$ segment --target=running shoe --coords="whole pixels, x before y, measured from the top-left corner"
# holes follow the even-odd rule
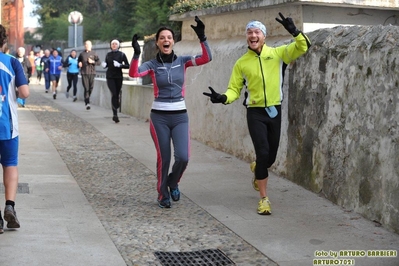
[[[57,94],[55,93],[53,93],[53,99],[56,99]]]
[[[118,117],[119,116],[113,116],[113,119],[112,119],[115,123],[119,123],[120,121]]]
[[[180,197],[180,192],[178,187],[177,187],[173,189],[171,188],[170,187],[170,192],[172,200],[175,201],[179,201]]]
[[[20,225],[18,220],[17,217],[15,209],[10,205],[6,205],[5,209],[4,210],[4,220],[8,221],[7,222],[7,227],[10,228],[20,228]]]
[[[258,206],[257,213],[261,215],[270,215],[271,213],[271,204],[268,198],[269,197],[264,197],[259,201]]]
[[[255,176],[256,161],[255,161],[251,163],[250,166],[251,171],[254,173],[252,180],[252,184],[253,188],[257,191],[259,191],[258,183]]]
[[[171,206],[170,199],[168,198],[166,199],[164,199],[160,201],[158,201],[158,204],[160,208],[171,208]]]
[[[87,104],[86,106],[86,110],[90,110],[91,109],[90,104]]]
[[[73,98],[73,102],[76,102],[77,101],[77,97],[75,95]]]

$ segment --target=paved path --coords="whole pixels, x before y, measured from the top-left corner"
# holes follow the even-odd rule
[[[194,141],[192,143],[192,156],[187,170],[180,184],[183,197],[168,210],[159,209],[156,202],[155,177],[155,151],[149,132],[149,123],[121,114],[119,124],[112,123],[112,111],[95,106],[89,111],[85,110],[83,102],[73,102],[60,92],[56,101],[39,86],[31,85],[31,96],[27,101],[27,108],[19,108],[21,137],[20,150],[20,177],[21,191],[18,195],[16,208],[21,225],[19,230],[7,230],[0,237],[0,265],[162,265],[154,256],[155,251],[192,251],[210,249],[219,249],[238,265],[277,265],[292,266],[313,265],[313,259],[332,259],[329,254],[325,257],[316,257],[315,251],[380,250],[399,250],[399,236],[380,227],[357,214],[343,209],[320,197],[276,175],[272,175],[269,182],[269,194],[274,212],[271,216],[261,216],[256,214],[258,195],[250,185],[251,174],[248,163]],[[349,258],[358,265],[399,265],[399,257],[383,258],[355,257],[351,253]]]

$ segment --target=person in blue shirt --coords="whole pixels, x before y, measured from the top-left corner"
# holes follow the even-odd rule
[[[17,103],[17,97],[24,99],[29,96],[29,89],[27,80],[21,63],[14,57],[7,54],[3,53],[7,40],[6,29],[0,24],[0,63],[2,66],[0,69],[0,161],[3,171],[3,181],[5,189],[5,200],[4,219],[7,223],[7,228],[19,228],[20,224],[17,218],[15,207],[15,202],[18,185],[18,151],[19,141]],[[0,233],[3,233],[4,222],[0,210]]]
[[[53,99],[56,99],[57,93],[57,89],[63,64],[61,56],[58,55],[58,51],[54,49],[49,59],[49,66],[50,80],[52,84]]]
[[[73,85],[73,101],[75,102],[77,99],[76,95],[77,93],[77,85],[79,70],[77,55],[77,51],[73,49],[65,60],[63,66],[68,68],[67,73],[67,81],[68,83],[66,91],[66,98],[69,98],[69,91],[72,85]]]

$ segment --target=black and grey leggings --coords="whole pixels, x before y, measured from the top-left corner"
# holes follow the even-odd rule
[[[255,176],[259,181],[269,177],[268,170],[272,165],[275,162],[279,145],[281,128],[281,105],[276,106],[278,114],[275,118],[270,118],[264,107],[253,107],[247,109],[247,122],[249,131],[254,147],[256,155],[256,163]]]
[[[187,166],[189,159],[190,148],[189,125],[189,119],[186,110],[172,111],[164,111],[152,110],[150,116],[150,130],[152,138],[154,142],[157,153],[157,182],[158,200],[162,200],[170,197],[168,188],[176,188]],[[174,162],[170,175],[169,170],[171,159],[171,139],[174,147]]]

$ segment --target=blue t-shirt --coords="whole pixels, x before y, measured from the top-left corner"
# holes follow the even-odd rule
[[[16,89],[21,86],[28,84],[21,63],[15,58],[9,55],[0,52],[0,140],[9,140],[14,138],[18,136],[18,123]]]

